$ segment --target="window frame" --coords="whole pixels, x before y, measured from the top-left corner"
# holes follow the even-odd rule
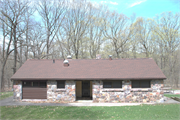
[[[47,81],[26,81],[22,81],[22,87],[25,88],[47,88]],[[27,86],[23,83],[26,82],[30,82],[30,86]],[[45,86],[40,86],[40,82],[45,82]],[[37,85],[36,83],[37,86],[34,86],[34,83],[37,82]]]
[[[151,88],[151,80],[132,80],[131,83],[132,89],[135,88],[133,89],[140,88]],[[142,82],[145,82],[143,81],[148,81],[149,85],[149,87],[142,87],[142,84],[141,86]],[[133,87],[133,82],[137,82],[138,81],[139,82],[139,86],[137,87]]]
[[[32,87],[32,81],[22,81],[22,87]],[[23,83],[26,82],[26,84]],[[28,82],[28,86],[27,84]],[[30,84],[29,85],[29,83],[30,83]]]
[[[111,80],[113,81],[107,80],[109,81],[103,81],[103,89],[117,89],[122,89],[122,80]],[[118,87],[113,88],[115,87],[113,87],[113,82],[117,82],[117,81],[121,83],[121,87],[116,88]],[[110,82],[111,83],[111,87],[105,87],[104,84],[106,82]]]
[[[58,81],[57,82],[57,89],[65,89],[65,80],[62,81]],[[61,83],[59,82],[63,82],[64,83],[63,87],[59,87],[58,84],[58,82]]]

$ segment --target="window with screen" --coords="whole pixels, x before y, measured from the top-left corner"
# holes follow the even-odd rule
[[[112,88],[112,82],[103,82],[103,88]]]
[[[39,85],[39,87],[44,88],[46,88],[46,82],[40,82]]]
[[[39,86],[39,82],[31,82],[33,83],[33,87],[38,87]]]
[[[103,88],[122,88],[122,81],[103,81]]]
[[[37,87],[46,88],[46,81],[23,81],[23,87]]]
[[[146,80],[142,81],[143,80],[139,81],[141,80],[137,81],[132,81],[132,88],[150,88],[150,80]]]
[[[27,81],[24,82],[23,83],[23,87],[32,87],[32,82],[28,82],[30,81],[26,82]]]
[[[65,81],[57,81],[57,88],[65,88]]]

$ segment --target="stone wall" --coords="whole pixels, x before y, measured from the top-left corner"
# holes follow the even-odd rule
[[[103,82],[101,81],[92,81],[93,85],[93,102],[125,102],[129,103],[136,102],[144,103],[149,102],[156,102],[162,98],[163,97],[163,93],[162,89],[163,85],[163,80],[152,80],[151,83],[151,88],[143,88],[141,89],[131,88],[131,82],[130,80],[126,80],[122,82],[122,89],[104,89],[103,86]]]
[[[13,97],[13,101],[20,101],[22,98],[22,82],[20,81],[14,81],[13,87],[14,93]]]
[[[129,103],[136,102],[144,102],[142,103],[151,102],[156,102],[162,98],[163,97],[163,93],[162,89],[163,85],[163,80],[152,80],[151,83],[151,88],[141,88],[143,89],[137,88],[131,88],[131,82],[130,80],[126,80],[122,82],[122,88],[120,89],[107,89],[103,88],[103,81],[97,81],[92,81],[92,94],[93,102],[125,102]],[[63,89],[57,89],[57,82],[55,81],[47,81],[47,102],[74,102],[76,99],[76,94],[75,89],[76,81],[65,81],[65,88]],[[20,81],[14,81],[14,86],[13,84],[14,91],[13,101],[21,101],[22,99],[22,82]]]
[[[57,89],[57,81],[47,81],[47,101],[53,102],[57,101],[55,102],[74,102],[76,100],[75,89],[75,81],[65,81],[65,88],[63,89]]]

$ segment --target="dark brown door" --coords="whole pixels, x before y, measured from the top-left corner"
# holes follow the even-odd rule
[[[90,81],[82,81],[82,97],[90,97]]]
[[[47,88],[23,88],[22,99],[47,99]]]
[[[47,85],[46,81],[23,81],[22,95],[22,99],[47,99]]]

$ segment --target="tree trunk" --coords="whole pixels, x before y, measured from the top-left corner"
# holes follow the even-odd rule
[[[3,25],[3,52],[2,65],[3,65],[2,68],[1,73],[2,71],[1,76],[1,84],[0,87],[1,85],[1,90],[4,91],[4,67],[5,67],[3,63],[4,63],[5,57],[5,32],[4,23]]]
[[[0,84],[1,88],[1,91],[4,91],[4,71],[5,65],[3,61],[3,65],[1,71],[1,86]]]
[[[47,55],[46,57],[48,60],[49,49],[50,45],[49,47],[49,36],[50,38],[49,32],[50,32],[48,28],[47,39],[47,44],[46,42],[47,46],[47,50],[46,55]]]
[[[7,53],[6,58],[4,60],[2,65],[2,69],[1,69],[1,82],[0,83],[1,84],[0,87],[2,87],[0,88],[2,91],[4,91],[4,69],[5,69],[5,66],[9,55]],[[7,52],[8,53],[8,52]]]
[[[116,49],[116,52],[117,58],[120,58],[119,53]]]
[[[3,25],[3,60],[4,62],[5,54],[5,32],[4,23]]]
[[[15,24],[13,28],[14,40],[14,62],[13,73],[15,74],[16,73],[16,69],[17,59],[17,46],[16,33],[16,26]]]
[[[20,44],[20,68],[22,65],[22,43],[23,41],[21,39]]]
[[[29,47],[28,42],[29,44],[28,39],[28,27],[27,25],[26,36],[26,40],[27,48],[25,54],[26,61],[28,58],[28,45]]]
[[[45,54],[47,54],[46,58],[48,59],[49,50],[49,46],[47,42],[47,53]]]
[[[75,54],[76,58],[77,60],[78,58],[78,52],[77,50]]]

